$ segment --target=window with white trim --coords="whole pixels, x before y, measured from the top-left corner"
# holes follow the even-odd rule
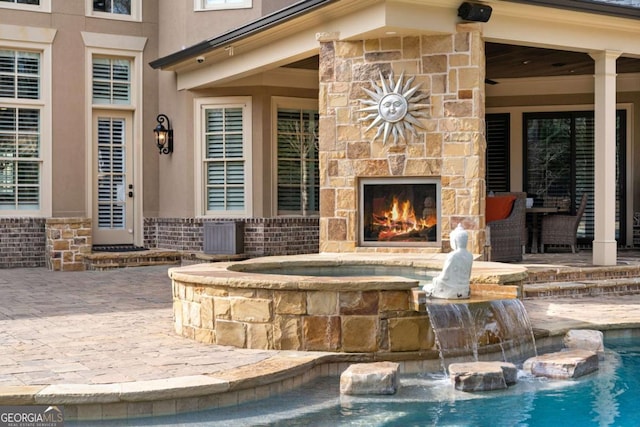
[[[91,16],[101,18],[127,20],[141,21],[141,0],[85,0],[86,4],[87,16]]]
[[[277,215],[288,215],[315,216],[319,215],[319,176],[318,131],[319,121],[318,104],[316,100],[308,100],[289,98],[274,98],[274,106],[276,122],[274,126],[277,149]]]
[[[196,187],[202,191],[201,199],[202,205],[201,213],[210,216],[239,216],[251,214],[251,163],[250,159],[251,145],[250,98],[232,98],[227,104],[224,99],[220,99],[221,104],[201,104],[200,132],[201,144],[200,161],[201,167],[200,182]]]
[[[42,107],[40,90],[41,84],[41,54],[37,52],[4,49],[0,49],[0,211],[39,211],[41,206],[41,187],[43,162],[41,141],[42,123]]]
[[[51,0],[0,0],[0,8],[24,10],[44,12],[51,12]]]
[[[93,81],[92,90],[92,104],[128,105],[131,104],[131,61],[127,59],[104,58],[94,57],[92,63],[92,77]]]
[[[221,10],[234,9],[247,8],[252,8],[252,0],[194,0],[194,11]]]

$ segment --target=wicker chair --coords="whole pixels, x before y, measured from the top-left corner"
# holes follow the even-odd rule
[[[587,193],[583,193],[579,207],[577,211],[576,215],[548,215],[542,218],[541,252],[543,253],[546,245],[571,246],[572,253],[576,253],[577,247],[577,229],[585,210],[588,197]]]
[[[523,247],[526,243],[525,237],[526,223],[526,193],[522,192],[511,192],[509,193],[498,193],[495,195],[512,195],[516,196],[510,215],[506,218],[490,222],[486,226],[488,253],[488,261],[522,261]]]

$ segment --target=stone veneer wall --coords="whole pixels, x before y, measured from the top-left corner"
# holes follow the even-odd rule
[[[484,46],[478,23],[458,24],[456,34],[446,35],[394,37],[355,41],[338,41],[338,34],[317,34],[320,45],[320,167],[321,179],[320,252],[382,251],[389,252],[423,251],[428,252],[447,250],[449,233],[460,222],[469,232],[469,251],[481,254],[484,244],[484,200],[485,196],[484,167],[486,143],[484,137]],[[441,239],[443,248],[412,248],[358,247],[358,179],[362,177],[430,177],[441,179]],[[412,87],[420,83],[420,91],[430,94],[428,109],[429,118],[421,118],[424,129],[416,128],[419,136],[415,138],[408,133],[408,142],[394,145],[392,136],[384,146],[381,137],[372,142],[378,127],[366,132],[367,123],[358,122],[367,114],[360,112],[362,99],[371,99],[362,89],[373,90],[371,80],[380,85],[380,72],[387,78],[392,71],[396,80],[404,73],[404,82],[410,77],[415,77]]]
[[[290,255],[312,253],[317,253],[319,245],[319,218],[242,218],[234,220],[244,221],[244,253],[248,256],[252,257],[276,255]],[[144,222],[144,243],[145,247],[198,252],[203,250],[203,224],[207,221],[216,222],[233,221],[229,219],[164,218],[146,218]]]
[[[326,290],[278,289],[201,285],[174,279],[173,286],[175,330],[178,334],[201,342],[232,346],[240,348],[315,351],[384,353],[422,352],[435,349],[435,339],[426,312],[416,312],[410,304],[412,291],[388,290],[356,291],[340,282],[336,286],[327,285]]]
[[[84,261],[85,255],[90,254],[92,250],[92,226],[90,218],[48,218],[46,221],[46,257],[47,267],[54,271],[80,271],[85,270],[85,266]]]
[[[0,218],[0,268],[9,268],[42,267],[46,265],[45,254],[45,247],[46,243],[45,232],[45,218]]]

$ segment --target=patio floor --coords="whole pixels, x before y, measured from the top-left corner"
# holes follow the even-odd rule
[[[166,265],[101,272],[52,272],[42,268],[1,270],[0,275],[0,341],[0,405],[47,404],[65,405],[66,419],[88,419],[117,418],[171,413],[232,405],[265,397],[303,384],[314,375],[337,374],[356,359],[329,353],[264,350],[242,350],[223,346],[202,344],[179,336],[174,332],[171,303],[171,286]],[[524,303],[534,328],[559,336],[570,328],[625,329],[640,327],[640,292],[627,294],[538,298],[525,298]],[[640,266],[640,251],[620,251],[618,266],[603,269],[592,265],[589,250],[580,253],[526,254],[522,264],[534,270],[591,269],[605,270],[613,274]],[[611,283],[612,278],[593,283]]]

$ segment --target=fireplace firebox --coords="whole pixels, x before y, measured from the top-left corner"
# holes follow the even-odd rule
[[[440,220],[440,180],[429,178],[363,178],[359,180],[360,220],[360,246],[436,246],[440,244],[439,224]]]

